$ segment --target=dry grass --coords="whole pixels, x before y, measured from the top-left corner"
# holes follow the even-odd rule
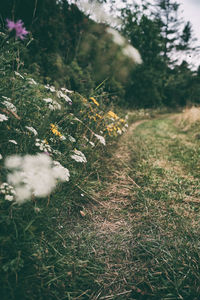
[[[194,124],[198,122],[200,122],[200,107],[194,107],[194,106],[190,108],[185,108],[182,113],[177,115],[176,118],[177,125],[182,127],[184,131],[186,131]]]

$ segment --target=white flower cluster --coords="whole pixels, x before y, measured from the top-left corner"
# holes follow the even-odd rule
[[[4,194],[5,196],[5,200],[12,201],[14,200],[14,197],[16,193],[13,187],[14,186],[12,186],[7,183],[2,183],[0,186],[0,193]]]
[[[91,141],[89,141],[89,140],[86,136],[82,137],[93,147],[95,147],[95,144]]]
[[[61,88],[61,90],[57,91],[54,86],[51,86],[47,84],[48,85],[43,86],[47,89],[54,93],[55,91],[58,98],[62,98],[67,102],[70,104],[72,104],[72,100],[66,95],[63,93],[70,93],[74,92],[65,88]],[[49,99],[53,100],[50,98],[45,99],[48,100],[46,99],[50,100]]]
[[[16,201],[20,204],[30,199],[33,194],[36,197],[44,197],[48,196],[55,187],[57,183],[57,180],[63,181],[69,181],[70,174],[68,169],[63,167],[60,163],[56,162],[53,163],[51,158],[44,154],[39,154],[35,155],[27,155],[23,157],[16,155],[11,156],[6,158],[5,166],[12,172],[8,174],[7,181],[14,187],[16,194]]]
[[[102,136],[95,134],[94,133],[95,136],[100,142],[101,143],[105,146],[106,145],[105,138]]]
[[[23,79],[25,78],[18,72],[14,71],[15,75]]]
[[[32,78],[27,78],[29,84],[33,85],[37,85],[37,82]]]
[[[14,140],[9,140],[8,142],[12,143],[16,145],[19,144]]]
[[[57,96],[58,98],[62,98],[67,102],[70,104],[72,104],[72,100],[66,95],[61,91],[57,91]]]
[[[61,110],[61,106],[57,101],[50,98],[44,98],[43,100],[47,103],[50,110]]]
[[[75,143],[76,141],[76,139],[70,135],[68,135],[68,138],[70,142]]]
[[[42,140],[37,138],[36,141],[35,146],[39,147],[40,150],[46,152],[50,152],[51,154],[52,150],[51,146],[47,144],[46,140]]]
[[[6,108],[12,112],[17,113],[17,109],[14,104],[13,104],[10,102],[6,100],[5,99],[2,103]]]
[[[71,158],[75,160],[77,162],[86,163],[87,161],[86,157],[85,156],[82,152],[78,150],[74,150],[73,153],[73,155],[71,155]]]
[[[52,92],[56,92],[56,90],[54,86],[50,86],[49,84],[45,85],[44,87]]]
[[[39,134],[38,133],[36,130],[35,128],[34,130],[34,128],[30,126],[29,128],[29,126],[25,126],[26,130],[27,129],[35,135],[35,136]]]
[[[8,119],[8,117],[3,114],[0,114],[0,122],[7,121]]]
[[[73,91],[71,90],[69,90],[65,88],[61,88],[61,90],[65,93],[73,93]]]

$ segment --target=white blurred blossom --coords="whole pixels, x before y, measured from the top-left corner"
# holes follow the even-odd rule
[[[16,201],[20,204],[30,199],[33,194],[36,197],[44,197],[48,196],[55,187],[57,183],[57,180],[64,181],[69,181],[70,174],[68,169],[63,167],[59,162],[53,162],[51,158],[44,154],[38,154],[36,155],[27,155],[23,157],[18,156],[18,162],[20,161],[22,163],[16,163],[16,154],[13,159],[13,156],[7,158],[5,166],[11,171],[8,175],[7,179],[9,183],[14,187],[16,193],[15,197]],[[15,162],[12,166],[12,159]]]
[[[70,135],[68,135],[69,141],[73,143],[77,142],[76,141],[76,139]]]
[[[16,193],[13,187],[14,186],[9,185],[9,184],[5,182],[1,184],[0,187],[0,193],[5,195],[5,200],[9,201],[13,201],[14,199],[14,197]]]
[[[25,78],[19,73],[15,71],[14,70],[15,75],[23,79]]]
[[[27,78],[29,84],[33,85],[37,85],[37,82],[32,78]]]
[[[35,135],[35,136],[39,134],[38,133],[36,130],[35,128],[34,130],[34,128],[30,126],[29,128],[29,126],[25,126],[26,128],[27,129]]]
[[[3,114],[0,114],[0,122],[7,121],[8,119],[8,117]]]
[[[39,147],[40,150],[46,152],[52,152],[52,149],[50,145],[48,144],[46,140],[42,140],[37,138],[35,144],[36,147]]]
[[[67,102],[71,104],[72,102],[72,100],[66,95],[61,91],[57,91],[57,94],[58,98],[62,98]]]
[[[15,113],[17,112],[17,107],[16,109],[15,105],[10,102],[6,100],[5,99],[2,103],[7,109]]]
[[[106,145],[105,138],[104,137],[97,134],[94,134],[95,136],[100,142],[101,143],[104,145]]]
[[[18,143],[14,140],[9,140],[9,142],[14,144],[17,145]]]
[[[71,155],[71,158],[75,160],[77,162],[86,163],[87,161],[86,157],[85,156],[82,152],[78,150],[74,150],[73,153],[73,155]]]
[[[61,88],[61,90],[65,93],[73,93],[73,91],[71,90],[69,90],[65,88]]]

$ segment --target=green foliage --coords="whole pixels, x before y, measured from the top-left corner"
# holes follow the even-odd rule
[[[39,77],[33,76],[24,68],[20,58],[22,53],[26,53],[26,43],[19,41],[1,31],[0,36],[1,51],[0,58],[0,124],[1,128],[0,149],[0,211],[1,239],[0,255],[1,299],[53,299],[66,296],[66,293],[80,295],[78,291],[96,286],[94,278],[88,274],[93,266],[92,262],[87,264],[84,258],[85,254],[83,247],[79,250],[79,241],[74,241],[71,232],[67,232],[64,239],[60,233],[64,223],[67,228],[66,219],[72,218],[72,211],[76,220],[81,217],[80,212],[88,201],[92,199],[88,182],[89,177],[96,179],[98,175],[98,169],[101,164],[102,157],[107,151],[106,147],[109,143],[126,129],[126,122],[110,110],[101,86],[91,95],[89,88],[93,89],[89,71],[87,71],[88,81],[86,85],[88,89],[87,99],[79,93],[67,89],[42,84]],[[63,180],[56,179],[56,184],[50,193],[36,195],[33,187],[29,197],[23,194],[27,188],[27,175],[26,179],[21,171],[24,165],[24,160],[10,171],[5,166],[7,157],[17,154],[19,159],[32,158],[39,154],[51,160],[51,164],[61,165],[61,170],[70,175]],[[69,83],[83,89],[82,81],[87,79],[81,68],[74,60],[68,70],[70,79],[75,81]],[[52,72],[59,69],[63,72],[61,57],[52,55],[48,57],[52,62]],[[43,182],[47,171],[43,171],[42,176],[37,181],[37,185],[43,188],[51,186],[51,180]],[[12,186],[7,184],[8,175],[13,175]],[[28,167],[31,175],[35,177],[34,165]],[[79,283],[70,283],[71,276],[77,279]],[[38,65],[32,65],[33,69],[38,70]],[[22,194],[18,193],[17,188],[21,188]],[[76,251],[72,248],[71,244],[75,245]],[[39,168],[43,170],[42,163]],[[101,272],[101,264],[98,271]],[[88,278],[86,283],[84,277]]]

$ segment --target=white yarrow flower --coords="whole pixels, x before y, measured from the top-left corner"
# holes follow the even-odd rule
[[[101,143],[104,145],[106,145],[105,138],[102,136],[95,134],[94,133],[95,136],[100,142]]]
[[[27,129],[35,135],[35,136],[38,135],[38,131],[37,133],[36,129],[32,128],[34,127],[25,126],[26,128]]]
[[[17,113],[17,109],[14,104],[13,104],[10,102],[6,100],[5,99],[2,103],[7,109],[15,113]]]
[[[71,155],[71,158],[75,160],[76,162],[80,162],[83,163],[81,162],[86,163],[87,161],[87,160],[85,156],[81,151],[75,150],[72,152],[75,154]]]
[[[27,78],[29,84],[33,85],[37,85],[37,82],[32,78]]]
[[[16,156],[7,158],[6,162],[6,166],[13,172],[8,174],[8,182],[14,186],[16,195],[15,196],[16,201],[20,204],[30,199],[32,195],[39,197],[44,197],[48,196],[55,187],[57,183],[57,180],[64,181],[69,181],[70,174],[68,169],[63,167],[60,163],[55,164],[54,162],[52,166],[52,159],[48,156],[44,154],[39,154],[35,155],[27,155],[23,157],[18,157],[18,162],[21,162],[19,167],[19,163],[17,163]],[[14,169],[12,162],[14,158],[15,165]]]
[[[73,143],[77,142],[76,141],[76,139],[70,135],[68,135],[69,141]]]
[[[14,140],[9,140],[9,142],[14,144],[17,145],[18,143]]]
[[[0,122],[7,121],[8,119],[8,117],[3,114],[0,114]]]
[[[15,75],[23,79],[25,78],[19,73],[15,71],[14,70]]]

